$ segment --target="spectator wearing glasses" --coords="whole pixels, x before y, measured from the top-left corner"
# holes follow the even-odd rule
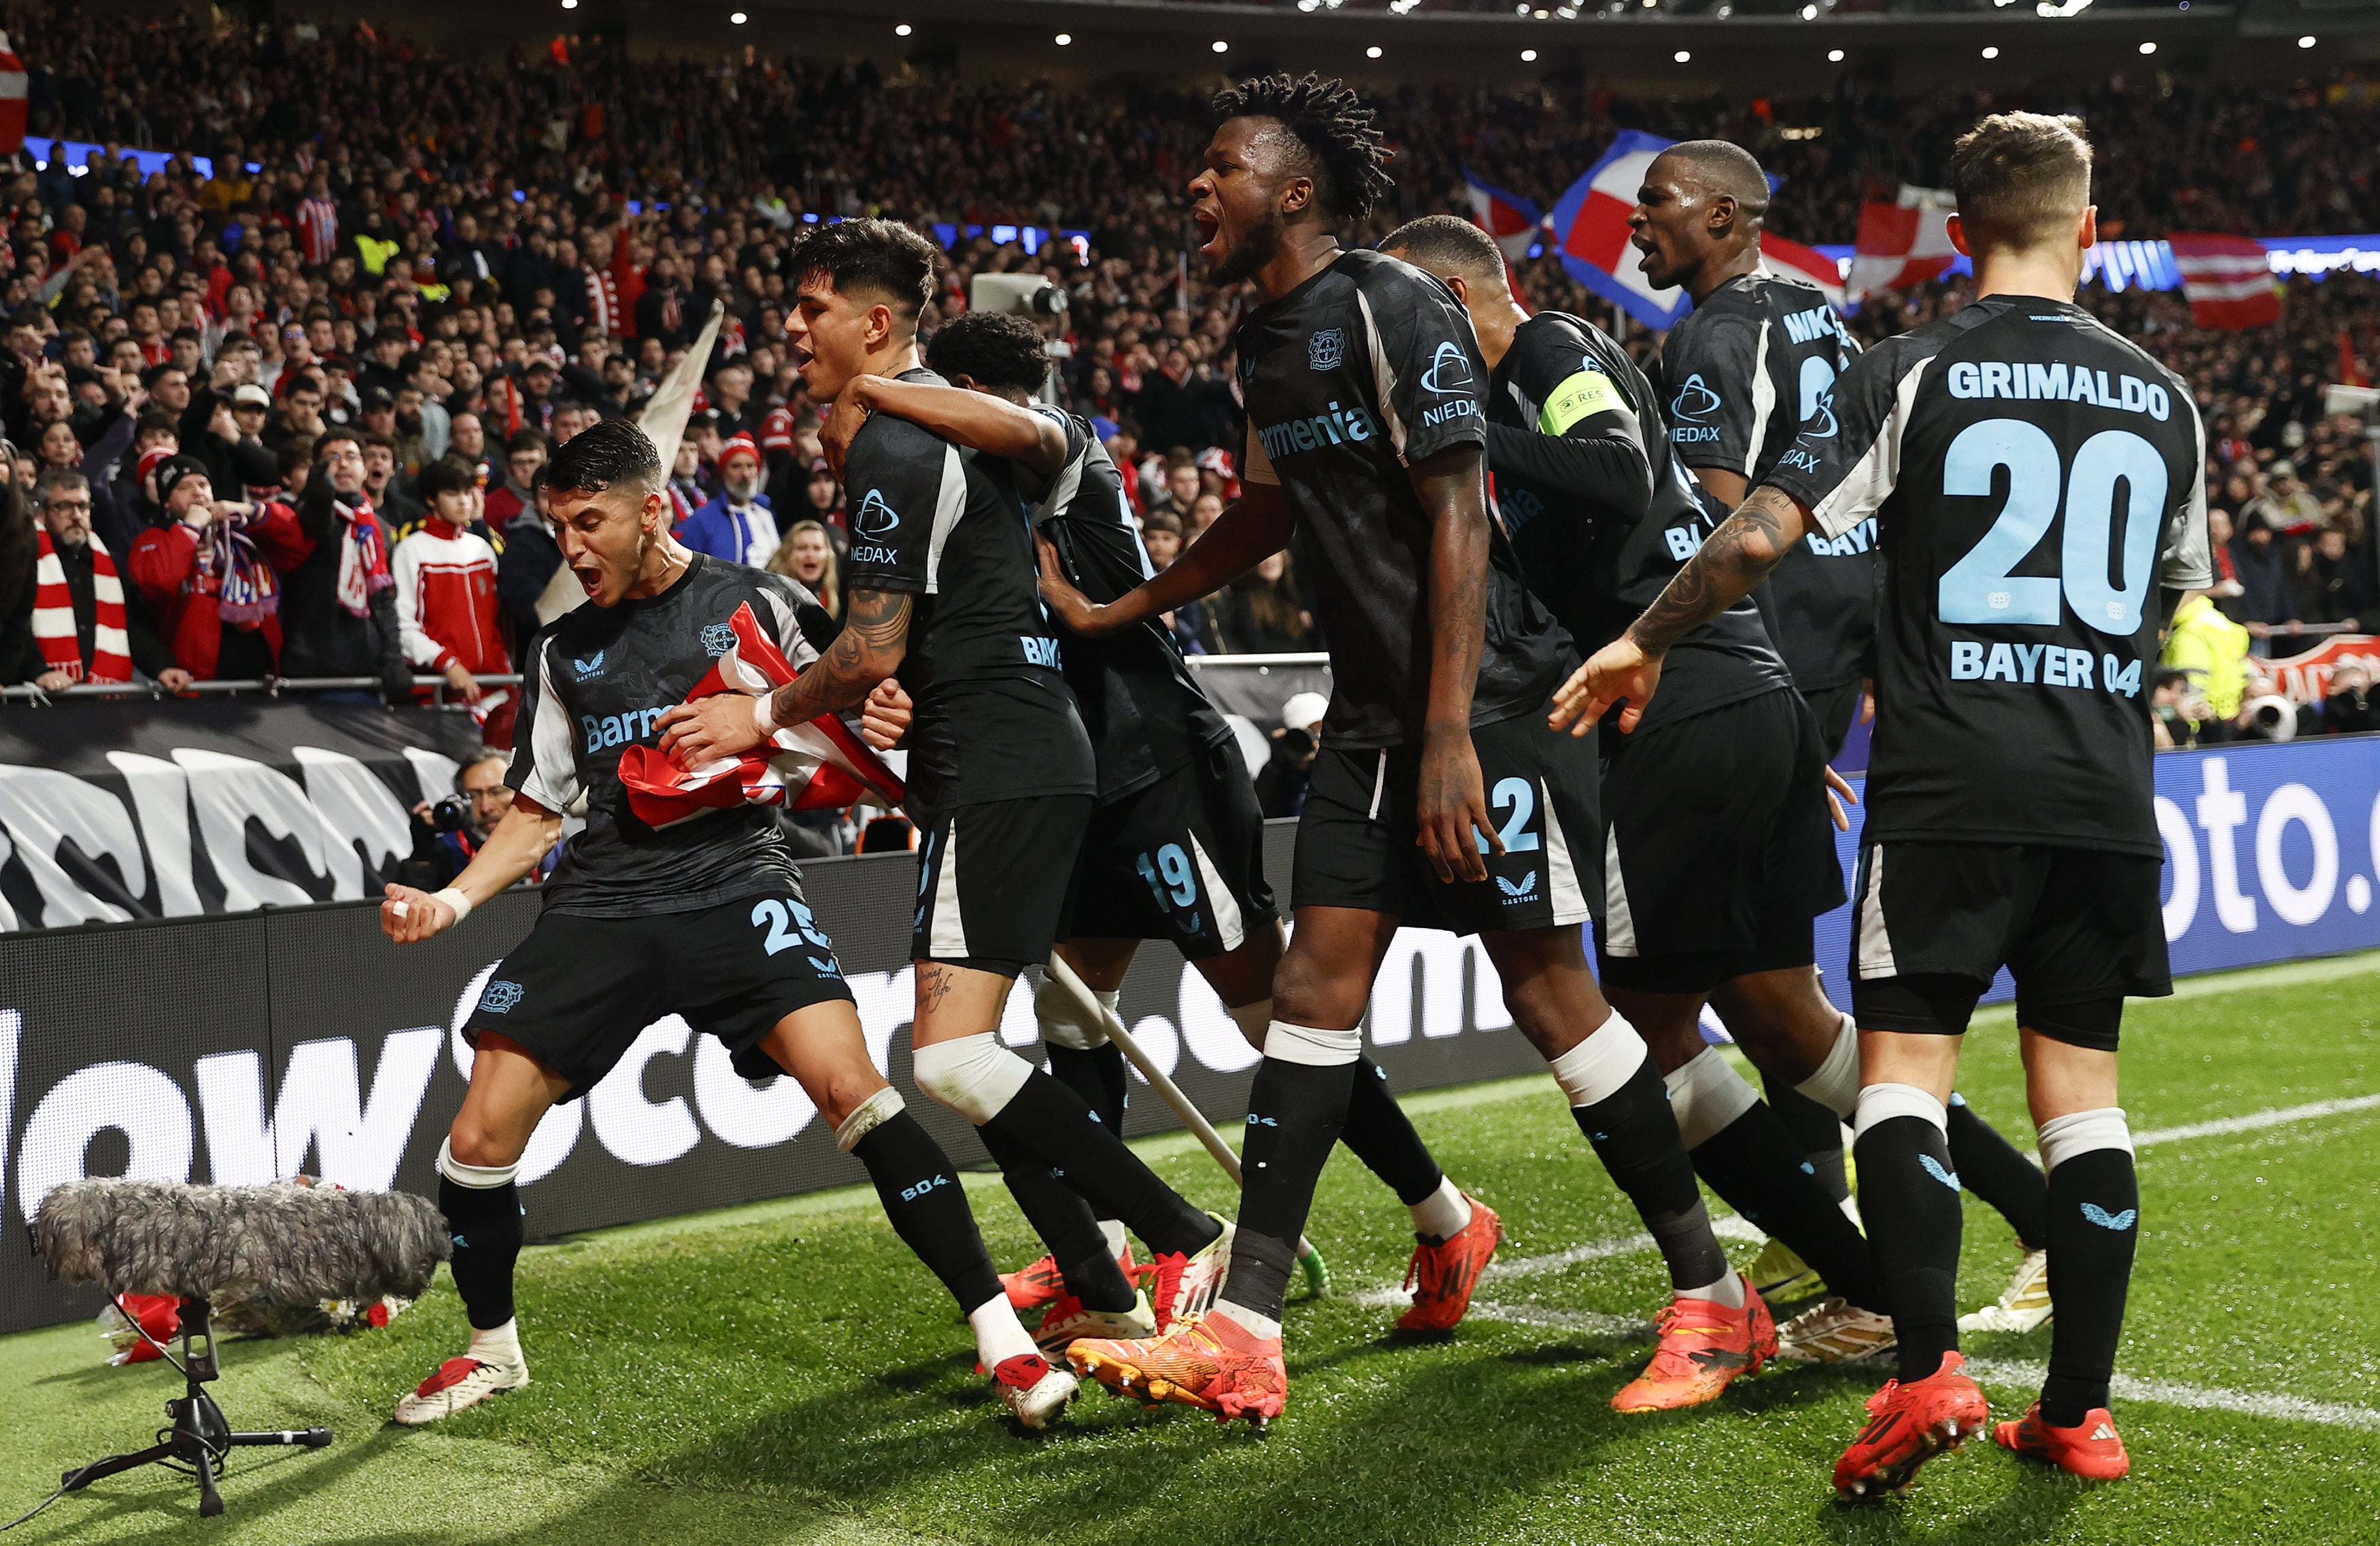
[[[82,682],[128,682],[135,670],[172,690],[185,689],[192,679],[158,638],[137,598],[128,594],[112,554],[91,526],[94,503],[89,480],[79,471],[51,469],[38,476],[31,496],[39,523],[34,534],[34,583],[0,634],[9,646],[0,664],[0,682],[31,682],[51,693]]]

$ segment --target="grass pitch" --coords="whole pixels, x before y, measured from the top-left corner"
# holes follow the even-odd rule
[[[1291,1407],[1265,1439],[1181,1407],[1152,1414],[1093,1391],[1052,1433],[1026,1438],[994,1417],[948,1298],[901,1247],[868,1194],[836,1193],[609,1232],[526,1253],[519,1302],[534,1385],[422,1433],[384,1425],[390,1400],[462,1345],[461,1309],[444,1284],[386,1333],[304,1344],[226,1344],[220,1397],[237,1425],[334,1424],[338,1441],[324,1452],[242,1452],[225,1487],[228,1516],[200,1522],[190,1484],[157,1472],[116,1478],[57,1504],[15,1540],[390,1542],[887,1541],[1278,1542],[2150,1542],[2380,1540],[2380,1331],[2366,1310],[2380,1211],[2380,956],[2204,980],[2127,1017],[2125,1098],[2141,1147],[2144,1223],[2116,1406],[2136,1464],[2129,1481],[2093,1489],[1982,1446],[1933,1463],[1908,1501],[1852,1512],[1832,1505],[1826,1475],[1883,1372],[1779,1368],[1697,1412],[1621,1419],[1605,1403],[1648,1354],[1645,1320],[1663,1297],[1657,1257],[1624,1244],[1637,1225],[1543,1078],[1424,1095],[1408,1103],[1447,1169],[1502,1213],[1509,1240],[1470,1320],[1448,1340],[1398,1339],[1385,1303],[1411,1246],[1402,1209],[1343,1152],[1327,1173],[1309,1229],[1333,1264],[1335,1296],[1290,1305]],[[41,1499],[68,1464],[144,1442],[174,1382],[160,1365],[112,1371],[90,1328],[67,1326],[0,1341],[0,1519]],[[2006,1013],[1978,1018],[1961,1093],[2011,1136],[2028,1130]],[[2020,1412],[2049,1347],[2047,1333],[1968,1339],[1998,1416]],[[1980,1204],[1968,1207],[1962,1309],[1995,1297],[2015,1258],[2006,1228]],[[1190,1196],[1228,1212],[1229,1184],[1178,1136],[1139,1145]],[[1038,1249],[997,1184],[971,1188],[978,1219],[1003,1266]]]

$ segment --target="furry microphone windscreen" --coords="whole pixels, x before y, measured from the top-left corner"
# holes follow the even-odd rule
[[[54,1277],[75,1283],[97,1283],[108,1290],[203,1298],[238,1289],[279,1304],[306,1304],[327,1298],[419,1298],[451,1249],[439,1209],[430,1200],[406,1193],[354,1191],[304,1185],[209,1186],[121,1178],[94,1178],[59,1184],[46,1195],[32,1224],[35,1247]]]

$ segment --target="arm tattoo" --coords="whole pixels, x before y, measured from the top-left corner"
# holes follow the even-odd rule
[[[1746,596],[1776,567],[1805,527],[1805,519],[1792,499],[1765,485],[1757,489],[1713,533],[1627,632],[1640,648],[1656,657],[1663,655],[1686,634],[1712,619]]]
[[[907,593],[858,588],[852,593],[846,624],[821,657],[791,682],[776,690],[771,699],[770,716],[780,725],[804,724],[820,715],[857,707],[877,684],[894,672],[903,658],[915,598]]]

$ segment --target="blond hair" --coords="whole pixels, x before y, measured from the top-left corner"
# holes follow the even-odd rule
[[[831,615],[841,616],[838,559],[832,537],[823,524],[814,519],[804,519],[794,523],[786,531],[767,566],[769,572],[794,579],[803,585],[794,568],[795,539],[806,531],[817,531],[825,546],[825,566],[813,589],[822,606]]]
[[[1987,116],[1957,141],[1949,170],[1961,223],[1972,237],[1988,245],[2027,248],[2057,238],[2076,221],[2089,203],[2093,152],[2079,117],[2012,111]]]

